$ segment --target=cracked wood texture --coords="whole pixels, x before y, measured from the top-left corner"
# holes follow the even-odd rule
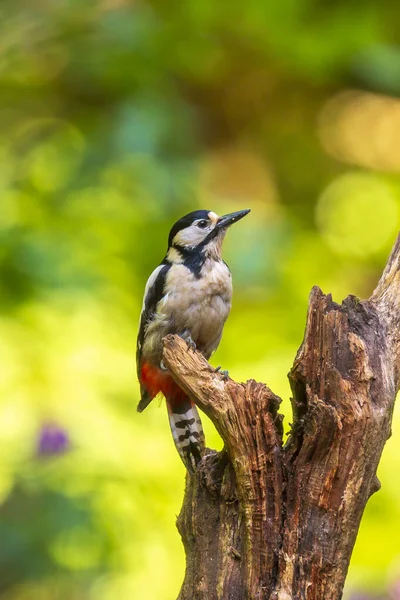
[[[164,361],[176,381],[211,419],[224,441],[224,450],[219,453],[208,450],[193,477],[187,476],[184,502],[177,524],[185,547],[187,562],[185,577],[178,600],[335,600],[341,599],[344,582],[363,511],[369,498],[379,487],[376,471],[384,445],[390,434],[393,406],[399,386],[400,351],[400,235],[378,286],[369,300],[361,301],[350,295],[340,306],[316,287],[311,291],[304,339],[289,375],[292,391],[293,424],[286,445],[282,441],[282,418],[278,412],[280,399],[265,385],[251,380],[245,384],[223,379],[198,352],[188,351],[186,344],[174,335],[164,339]]]

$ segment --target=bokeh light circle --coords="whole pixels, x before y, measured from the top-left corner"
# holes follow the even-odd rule
[[[333,250],[338,253],[359,256],[367,256],[377,253],[393,239],[398,228],[399,215],[397,198],[391,188],[384,179],[374,174],[358,172],[353,172],[339,177],[330,184],[320,197],[316,209],[316,220],[322,235]]]

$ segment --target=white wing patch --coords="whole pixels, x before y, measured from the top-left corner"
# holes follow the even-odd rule
[[[146,284],[143,299],[142,307],[142,311],[141,312],[143,313],[145,306],[146,299],[148,295],[149,291],[154,284],[157,278],[157,277],[161,270],[165,265],[161,264],[153,271],[148,280]]]
[[[142,308],[139,320],[139,333],[141,325],[142,316],[145,309],[146,299],[150,290],[154,284],[161,270],[165,265],[161,264],[154,270],[148,279],[145,288],[142,305]],[[142,348],[142,344],[138,338],[138,348],[141,352]]]

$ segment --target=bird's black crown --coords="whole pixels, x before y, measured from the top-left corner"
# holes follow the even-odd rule
[[[172,242],[177,233],[183,229],[188,227],[195,221],[199,219],[208,219],[208,216],[211,210],[196,210],[198,211],[193,211],[180,219],[174,224],[170,231],[168,241],[168,248],[172,247]]]

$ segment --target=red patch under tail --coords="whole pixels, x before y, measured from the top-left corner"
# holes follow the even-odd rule
[[[150,401],[161,392],[166,398],[173,398],[176,405],[186,400],[187,396],[179,386],[175,382],[169,372],[148,363],[143,363],[141,367],[140,376],[140,382],[141,386],[145,391]]]
[[[205,450],[205,441],[201,421],[196,407],[186,394],[175,382],[169,372],[148,363],[143,363],[140,372],[140,381],[142,393],[142,398],[138,406],[140,413],[158,393],[162,393],[166,398],[171,430],[177,450],[189,472],[193,473]]]

